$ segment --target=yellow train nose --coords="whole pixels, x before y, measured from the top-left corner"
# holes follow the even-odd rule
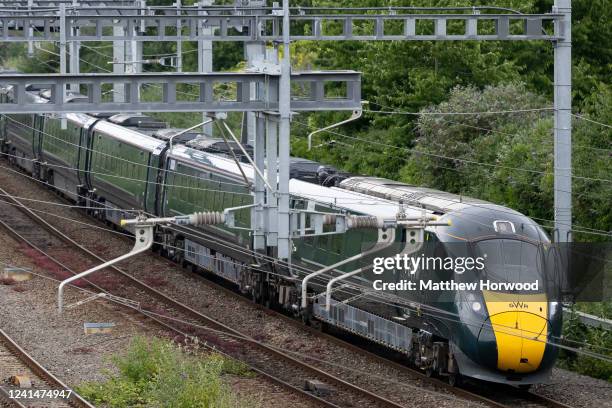
[[[541,363],[545,350],[548,328],[546,295],[515,295],[490,292],[484,293],[491,326],[494,333],[497,347],[497,368],[504,372],[527,373],[537,370]]]

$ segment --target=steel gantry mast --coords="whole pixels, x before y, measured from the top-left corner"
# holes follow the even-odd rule
[[[554,12],[561,14],[562,18],[556,21],[555,31],[559,34],[559,38],[554,41],[554,185],[554,202],[555,240],[559,242],[571,242],[572,216],[572,99],[571,92],[572,88],[571,23],[571,0],[555,0]]]
[[[0,10],[0,40],[7,42],[46,41],[132,41],[140,43],[150,41],[198,41],[199,58],[198,73],[167,74],[139,73],[108,75],[0,75],[0,82],[14,86],[15,104],[0,105],[0,112],[95,112],[156,111],[247,112],[246,134],[255,147],[254,162],[261,175],[267,169],[265,180],[255,176],[253,191],[255,199],[252,212],[254,248],[261,251],[276,246],[278,259],[290,260],[292,249],[291,238],[301,236],[299,231],[294,231],[289,197],[290,125],[292,112],[338,110],[357,111],[361,109],[360,74],[352,71],[291,73],[291,42],[302,40],[335,41],[357,40],[362,41],[526,41],[541,40],[553,42],[555,49],[555,204],[556,239],[560,241],[571,240],[571,0],[557,0],[551,14],[523,14],[506,9],[491,7],[459,7],[450,9],[403,7],[359,8],[291,8],[288,0],[283,0],[282,6],[267,7],[259,0],[239,1],[233,6],[214,6],[211,1],[203,0],[193,7],[146,7],[142,4],[129,7],[100,7],[101,2],[79,1],[79,7],[66,9],[66,16],[52,8],[40,8],[42,1],[25,1],[6,2]],[[245,43],[248,68],[247,72],[213,73],[203,56],[210,55],[213,41],[239,41]],[[45,84],[52,89],[52,104],[31,105],[23,96],[27,84]],[[66,83],[75,83],[87,90],[88,100],[64,104],[61,89]],[[136,92],[143,83],[159,83],[163,90],[162,101],[142,102]],[[103,101],[100,97],[102,84],[124,84],[125,100],[120,103]],[[179,101],[175,88],[179,82],[199,86],[200,98],[196,101]],[[237,88],[233,101],[215,99],[214,86],[215,82],[233,82]],[[328,82],[341,82],[346,90],[344,97],[326,97],[325,87]],[[293,82],[308,83],[309,97],[292,97]],[[279,64],[277,52],[282,44],[282,58]],[[52,7],[66,2],[45,2]],[[419,29],[425,21],[431,30]],[[273,43],[274,49],[265,49],[267,43]],[[109,29],[116,26],[124,27],[121,31]],[[179,28],[167,33],[166,27]],[[550,24],[555,32],[545,31]],[[141,27],[136,36],[134,27]]]

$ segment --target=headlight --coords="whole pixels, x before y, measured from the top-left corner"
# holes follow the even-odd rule
[[[472,304],[472,308],[475,312],[479,312],[482,308],[482,307],[481,303],[477,302],[473,302]]]

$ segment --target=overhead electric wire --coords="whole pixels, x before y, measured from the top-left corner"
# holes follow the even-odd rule
[[[505,132],[493,129],[487,128],[450,120],[442,118],[438,118],[443,122],[475,129],[507,136],[517,136],[517,134]],[[566,145],[571,145],[572,147],[591,150],[599,151],[612,152],[612,148],[602,148],[585,145],[574,143],[564,143],[560,142],[561,144]],[[369,104],[373,104],[379,106],[384,109],[392,111],[394,109],[378,103],[369,101]]]
[[[492,115],[506,114],[523,113],[529,113],[547,111],[552,111],[555,109],[551,107],[549,108],[541,108],[525,109],[511,110],[489,111],[465,112],[432,112],[422,111],[418,112],[398,111],[374,110],[364,109],[363,112],[378,114],[398,115],[421,116],[450,116],[455,115],[459,116]]]
[[[86,173],[90,174],[129,181],[135,181],[141,183],[156,185],[175,188],[192,190],[225,193],[234,195],[251,196],[251,193],[243,193],[224,190],[210,189],[197,187],[183,186],[175,184],[169,184],[162,182],[151,181],[105,173],[87,170],[87,171],[72,167],[55,164],[46,163],[47,166]],[[17,158],[18,159],[34,162],[38,159],[30,159],[15,155],[8,154],[0,151],[0,155]]]
[[[79,221],[41,210],[36,210],[21,203],[19,204],[12,203],[0,200],[0,202],[25,208],[63,219],[108,231],[116,234],[131,236],[130,234],[123,233]],[[436,308],[430,305],[423,304],[419,304],[419,306],[430,309],[438,314],[429,314],[431,317],[440,318],[453,322],[471,325],[471,323],[464,320],[456,320],[439,316],[439,313],[454,315],[458,317],[460,316],[455,313],[446,311],[442,309]],[[591,352],[587,352],[558,344],[529,337],[515,334],[516,333],[506,333],[506,334],[542,342],[563,348],[581,352],[594,358],[602,359],[602,356]],[[375,296],[370,296],[365,298],[396,307],[401,306],[401,303],[385,303],[378,293],[370,290],[365,292]],[[360,292],[364,292],[365,287],[353,284],[352,287]],[[402,302],[409,302],[409,307],[415,302],[392,296]],[[273,275],[284,276],[267,270],[259,270],[259,271]],[[240,266],[244,266],[243,264],[231,261],[226,261]],[[187,251],[183,248],[168,246],[183,251]],[[600,347],[595,345],[591,345],[587,343],[582,343],[591,347]],[[505,326],[496,324],[495,327],[507,328]],[[216,258],[213,256],[200,255],[214,259]],[[608,361],[606,356],[603,356],[604,361]],[[513,327],[507,326],[508,329],[514,330]],[[522,329],[521,332],[528,332],[530,331]],[[495,329],[492,324],[489,329]],[[533,332],[533,334],[539,335],[540,333]],[[480,323],[474,326],[480,327]],[[306,270],[306,272],[313,272],[310,270]],[[352,294],[351,292],[342,291],[344,292]],[[155,243],[164,245],[164,243]],[[224,245],[228,248],[232,248],[226,245]],[[259,269],[251,268],[255,270]],[[255,253],[255,251],[250,251]]]
[[[505,169],[509,170],[526,172],[534,174],[550,175],[554,175],[554,173],[537,170],[501,165],[490,163],[479,162],[474,160],[443,155],[427,152],[406,147],[392,145],[374,140],[370,140],[344,134],[331,130],[322,130],[325,132],[333,134],[342,137],[384,147],[407,151],[411,154],[429,156],[447,160],[488,167]],[[608,183],[612,183],[612,180],[572,175],[571,178],[588,181],[595,181]],[[308,124],[294,120],[292,123],[296,123],[303,127],[310,128]]]
[[[124,303],[120,299],[134,302],[140,305],[140,303],[133,299],[117,296],[118,300],[112,297],[104,297],[103,300],[141,312],[146,315],[154,316],[158,318],[170,321],[212,333],[218,334],[249,342],[255,341],[253,338],[247,335],[240,335],[228,332],[181,319],[141,307],[137,308],[131,305]],[[372,377],[387,383],[404,386],[449,400],[457,401],[470,407],[472,404],[469,400],[465,400],[449,394],[425,388],[405,382],[400,382],[395,380],[391,377],[386,377],[370,373]],[[308,355],[303,355],[290,349],[281,347],[261,340],[255,340],[258,342],[281,352],[291,354],[302,356],[307,359],[315,360],[327,365],[329,365],[359,374],[365,374],[365,372],[356,368],[340,364],[330,362],[326,360],[320,360]],[[62,283],[60,279],[27,270],[28,272],[40,278],[57,283]],[[92,296],[96,295],[100,292],[95,292],[86,288],[82,288],[70,283],[70,287],[87,295]],[[115,296],[112,293],[96,284],[92,284],[104,293]],[[0,262],[0,264],[22,270],[26,270],[4,262]],[[63,264],[62,267],[72,273],[76,273]],[[200,339],[198,335],[188,335],[188,337]],[[204,339],[203,343],[208,344]]]
[[[572,113],[572,116],[576,117],[583,120],[608,128],[612,128],[612,125],[605,124],[597,121],[578,114]]]
[[[36,130],[35,128],[18,121],[4,114],[8,119],[28,128],[36,131],[76,147],[78,145],[64,140],[40,130]],[[590,232],[574,230],[576,232],[597,235],[610,236],[612,233],[608,231],[599,230],[581,226],[572,225],[572,228],[590,229],[592,231]],[[373,202],[358,200],[351,202],[355,204],[372,205],[376,205],[383,202],[387,204],[389,203],[376,197],[368,197],[368,200]],[[113,158],[126,161],[132,164],[152,168],[156,171],[159,170],[153,166],[146,165],[113,156]],[[440,196],[432,195],[433,196],[449,202],[452,204],[456,202],[454,201]],[[531,218],[551,223],[555,223],[555,221],[536,217]],[[244,187],[242,184],[223,182],[219,181],[218,183],[220,183]],[[227,192],[224,190],[206,189],[206,191],[217,192]],[[191,177],[201,180],[209,180],[198,176],[188,175]],[[334,196],[313,195],[323,198],[334,198]],[[166,169],[165,172],[174,172],[178,174],[185,174]],[[179,187],[185,187],[193,189],[200,189],[200,188],[184,186],[176,186]],[[85,147],[80,147],[94,152],[98,151]],[[102,152],[97,152],[101,155],[111,156]],[[174,187],[177,185],[169,184],[165,185],[169,187]],[[350,204],[352,203],[347,201],[343,204]],[[132,179],[130,180],[141,181],[140,179]],[[69,168],[72,170],[78,170],[74,168]],[[0,154],[9,155],[5,153],[0,153]],[[96,174],[96,172],[91,172],[92,174]]]
[[[79,57],[79,61],[87,64],[97,69],[106,73],[112,73],[113,71],[90,62]],[[199,97],[201,95],[186,92],[178,90],[176,90],[177,95],[178,94],[195,97]],[[88,49],[90,49],[100,55],[112,59],[112,57],[109,57],[104,54],[99,52],[85,44],[81,44],[81,47]],[[37,49],[59,57],[61,54],[48,50],[41,47],[37,47]],[[147,84],[147,86],[152,87],[158,89],[162,89],[162,85],[154,84]],[[50,67],[56,69],[50,65],[46,64]]]
[[[368,197],[368,201],[360,200],[342,202],[347,205],[352,204],[373,205],[377,205],[381,203],[389,204],[388,201],[375,197]],[[608,236],[612,234],[611,232],[579,226],[571,226],[573,227],[592,230],[592,232],[576,231],[582,233]],[[126,161],[132,164],[152,168],[156,171],[159,170],[153,166],[146,165],[120,158],[115,157],[83,146],[82,148],[107,156]],[[37,131],[66,143],[76,146],[75,144],[56,137],[40,130],[35,130]],[[185,186],[180,186],[172,184],[165,184],[166,187],[180,187],[199,190],[203,190],[201,188]],[[453,205],[456,201],[440,196],[432,194],[431,196],[437,198],[447,201]],[[17,123],[33,130],[34,128],[7,116],[7,118]],[[48,165],[77,171],[79,169],[64,166],[47,164]],[[556,221],[535,217],[531,217],[534,219],[553,223]],[[244,187],[242,184],[240,184],[218,181],[220,183]],[[223,193],[226,190],[204,189],[206,191]],[[334,198],[334,196],[316,195],[310,195],[322,198]],[[209,181],[208,179],[192,175],[190,176],[196,179]],[[106,174],[92,171],[91,174],[106,175]],[[126,178],[130,180],[142,182],[140,179]],[[36,159],[28,159],[20,157],[15,157],[21,159],[33,161]],[[13,156],[7,153],[0,153],[0,155]],[[471,204],[477,206],[478,202]],[[166,171],[173,172],[172,170],[164,170]],[[177,174],[184,174],[178,171]],[[147,180],[146,183],[153,183]],[[245,192],[240,194],[247,195]],[[111,176],[114,177],[121,177],[119,176]],[[156,184],[164,184],[162,183],[155,183]]]
[[[162,185],[167,188],[180,188],[219,193],[227,193],[236,195],[251,196],[249,193],[241,193],[224,190],[210,189],[196,187],[184,186],[173,184],[154,182],[133,178],[92,171],[83,171],[87,173],[96,175],[122,179],[157,185]],[[390,204],[390,202],[374,197],[363,200],[344,201],[340,204],[347,205],[355,204],[364,205],[371,205]],[[582,233],[608,236],[612,235],[612,233],[601,230],[592,229],[592,232],[582,231],[575,231]],[[0,152],[0,155],[33,162],[37,159],[31,159],[7,153]],[[47,163],[47,166],[76,171],[82,171],[76,168],[66,166],[51,164]],[[321,198],[334,198],[334,196],[308,194],[311,196]],[[443,197],[432,195],[432,197],[439,198],[447,201],[455,205],[458,202],[448,199],[444,199]],[[112,208],[108,209],[128,211],[133,211],[128,209]],[[453,216],[461,218],[461,214],[454,214]],[[553,220],[539,219],[540,220],[554,222]],[[491,227],[488,224],[480,223],[484,226]],[[583,228],[587,229],[588,227],[575,226],[578,228]],[[501,212],[506,212],[512,214],[512,212],[499,210]],[[474,207],[479,205],[477,203],[473,203]],[[469,221],[479,223],[470,219]],[[47,183],[46,184],[50,186],[55,187]],[[69,194],[75,194],[70,191]],[[531,217],[537,219],[537,217]]]

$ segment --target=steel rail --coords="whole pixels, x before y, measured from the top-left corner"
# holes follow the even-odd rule
[[[280,319],[289,324],[307,331],[312,334],[319,337],[344,347],[350,350],[370,358],[381,364],[385,364],[409,375],[415,376],[419,379],[446,390],[456,395],[475,402],[483,402],[491,406],[500,408],[508,406],[463,388],[452,386],[440,379],[428,376],[419,370],[402,364],[344,340],[340,338],[326,333],[311,326],[307,326],[292,318],[277,311],[268,308],[263,305],[254,302],[240,294],[210,279],[203,278],[203,282],[207,285],[211,287],[250,305],[265,313]],[[570,406],[533,392],[524,391],[517,388],[516,390],[522,393],[528,399],[546,406],[553,408],[573,408]],[[161,255],[155,254],[155,256],[165,259]]]
[[[8,391],[1,387],[0,388],[0,407],[15,408],[27,408],[26,406],[22,404],[19,400],[13,399],[8,392]]]
[[[81,408],[96,408],[66,385],[50,372],[46,369],[31,356],[0,328],[0,343],[26,367],[49,386],[59,390],[72,390],[70,396],[64,400],[70,406]],[[8,397],[11,403],[18,407],[24,406],[20,401],[10,398],[6,390],[2,388],[4,400]]]
[[[270,381],[276,384],[323,406],[331,408],[339,408],[338,406],[322,399],[314,395],[292,385],[253,366],[249,365],[250,369]],[[0,219],[0,225],[4,228],[17,239],[25,243],[45,256],[55,264],[66,270],[71,271],[69,267],[48,254],[9,225],[4,220]],[[171,325],[160,318],[150,314],[141,309],[135,308],[125,304],[121,305],[139,313],[152,320],[171,331],[188,338],[190,335],[176,327]],[[4,389],[0,388],[0,402],[6,399],[10,407],[15,406],[19,408],[23,406],[17,400],[11,399],[8,394],[3,394]],[[232,358],[231,356],[211,346],[203,345],[208,349],[222,355]],[[102,291],[107,291],[84,278],[84,281]],[[23,212],[23,207],[19,209]]]
[[[252,306],[268,314],[281,319],[288,323],[360,354],[365,355],[379,363],[387,365],[441,388],[467,400],[484,403],[490,406],[500,408],[507,408],[509,406],[463,388],[453,387],[441,380],[427,376],[418,370],[409,367],[364,349],[339,338],[322,332],[310,326],[306,326],[287,316],[258,304],[252,302],[243,296],[209,279],[203,279],[204,283]],[[222,331],[226,331],[234,336],[245,338],[249,337],[216,321],[185,305],[168,297],[164,294],[133,277],[126,272],[116,267],[110,267],[112,269],[136,283],[140,288],[177,306],[198,319],[205,319]],[[103,262],[104,259],[82,246],[25,206],[0,187],[0,192],[17,204],[17,208],[33,219],[40,225],[63,240],[76,247],[97,261]],[[282,386],[310,398],[314,398],[319,403],[332,407],[336,406],[309,393],[251,366],[253,371]],[[553,408],[572,408],[571,406],[532,392],[521,391],[527,400]],[[278,350],[253,339],[249,339],[250,342],[272,352],[285,360],[293,363],[297,362],[302,365],[306,364]],[[186,337],[190,336],[159,318],[151,315],[142,310],[134,308],[159,324]],[[0,224],[4,225],[14,234],[18,234],[1,219]],[[394,407],[401,406],[383,398],[384,404],[389,403]],[[341,386],[356,387],[339,379]],[[361,389],[373,398],[380,397],[368,391]],[[330,375],[315,367],[311,367],[325,375]],[[156,258],[165,259],[159,255],[155,254]],[[67,267],[59,263],[63,268]],[[51,260],[57,263],[52,257]]]
[[[275,348],[271,347],[221,323],[162,293],[117,267],[112,266],[107,269],[112,269],[117,273],[131,281],[135,286],[169,305],[176,310],[179,310],[216,331],[228,334],[234,338],[238,338],[262,351],[310,373],[328,384],[333,385],[346,391],[360,396],[373,402],[378,406],[398,408],[403,406],[343,380],[333,375],[301,361]],[[0,192],[16,204],[16,208],[24,213],[37,224],[63,241],[75,247],[80,251],[99,262],[104,262],[103,259],[80,244],[36,214],[0,187]],[[330,407],[338,407],[336,404],[300,389],[269,373],[247,364],[255,371],[274,382],[321,404]],[[31,242],[0,218],[0,224],[20,240],[32,246]],[[162,322],[160,318],[154,318],[154,320],[175,331],[179,330],[166,323]],[[146,316],[152,318],[150,314],[143,310],[139,311]],[[53,262],[58,263],[55,259],[47,255]],[[188,336],[183,331],[177,331],[181,334]],[[33,247],[44,254],[46,253],[40,249]],[[60,265],[65,269],[65,265]],[[130,308],[134,310],[140,309]]]
[[[326,333],[311,326],[307,326],[292,318],[274,310],[267,308],[263,305],[253,302],[242,295],[220,284],[209,279],[203,279],[204,283],[211,287],[250,305],[265,313],[280,319],[293,326],[307,331],[311,334],[334,343],[358,354],[366,356],[378,363],[386,365],[398,370],[406,374],[445,390],[459,397],[476,402],[482,402],[497,408],[508,408],[508,406],[472,392],[458,387],[454,387],[443,381],[437,378],[429,377],[422,372],[418,370],[389,359],[337,337]],[[165,259],[157,254],[160,258]]]
[[[529,391],[530,392],[524,392],[525,398],[534,402],[540,404],[544,405],[550,408],[574,408],[566,404],[558,401],[557,401],[545,396]]]

